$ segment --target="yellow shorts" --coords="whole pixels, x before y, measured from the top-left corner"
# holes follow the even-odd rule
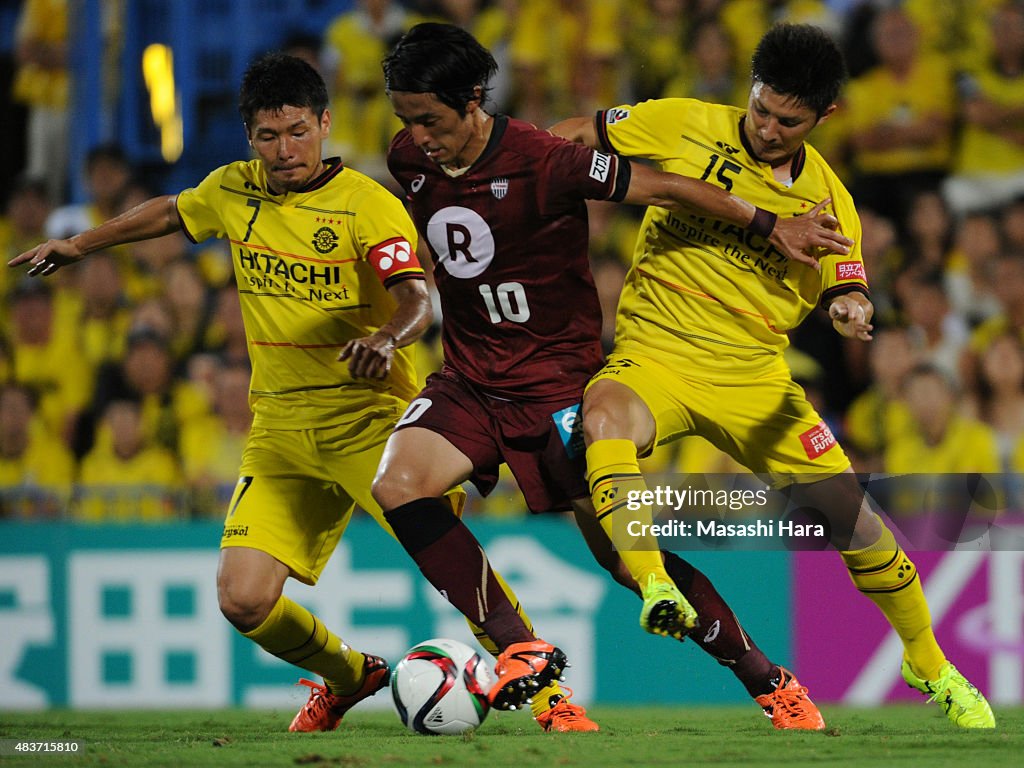
[[[656,425],[655,445],[662,445],[687,435],[700,435],[775,487],[782,487],[797,482],[811,482],[846,471],[850,466],[849,460],[824,421],[809,402],[784,365],[773,366],[754,381],[735,381],[687,375],[685,359],[673,360],[676,371],[627,347],[616,347],[606,364],[593,378],[587,388],[602,380],[615,381],[628,387],[642,399],[653,415]]]
[[[263,551],[288,566],[295,578],[307,584],[315,584],[341,537],[356,505],[367,511],[390,535],[394,536],[370,490],[388,437],[407,403],[395,397],[395,408],[367,407],[347,424],[311,429],[284,430],[253,427],[244,449],[239,480],[228,508],[220,547],[247,547]],[[447,494],[455,511],[461,515],[466,493],[460,487]]]

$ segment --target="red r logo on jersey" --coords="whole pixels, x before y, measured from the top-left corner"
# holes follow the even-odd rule
[[[866,282],[866,273],[863,263],[859,261],[844,261],[836,263],[836,279],[840,281],[858,279]]]
[[[832,448],[836,443],[836,439],[828,426],[824,421],[820,421],[816,426],[803,433],[799,436],[808,457],[813,460],[817,458]]]

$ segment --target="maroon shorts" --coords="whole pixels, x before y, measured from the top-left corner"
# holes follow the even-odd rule
[[[497,483],[500,464],[506,463],[513,474],[530,510],[536,512],[569,510],[571,500],[588,496],[582,425],[578,417],[580,398],[548,401],[513,401],[487,396],[452,371],[443,371],[429,376],[425,387],[411,403],[397,424],[396,430],[411,427],[425,428],[443,436],[471,460],[474,468],[470,480],[482,495],[487,496]]]

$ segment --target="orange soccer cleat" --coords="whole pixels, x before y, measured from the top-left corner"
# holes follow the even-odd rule
[[[289,727],[290,732],[300,732],[330,731],[336,729],[345,713],[360,701],[371,696],[389,684],[391,670],[386,661],[379,657],[366,654],[363,668],[364,672],[363,683],[356,692],[343,696],[332,694],[325,685],[321,685],[306,679],[301,679],[298,684],[308,686],[311,690],[308,700],[296,715]]]
[[[495,670],[497,680],[488,693],[490,707],[501,710],[513,710],[523,705],[533,693],[545,687],[555,679],[560,679],[567,664],[566,656],[561,650],[539,639],[509,645],[498,657]]]
[[[599,724],[587,717],[585,709],[581,706],[570,703],[569,699],[572,694],[571,689],[565,688],[566,693],[560,697],[555,705],[535,718],[545,732],[595,732],[600,730]]]
[[[825,724],[820,712],[808,696],[808,689],[800,684],[791,672],[780,666],[780,680],[774,692],[756,697],[755,702],[759,704],[777,729],[811,730],[824,730]]]

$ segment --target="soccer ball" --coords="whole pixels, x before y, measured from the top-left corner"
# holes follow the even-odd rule
[[[491,676],[488,663],[469,646],[451,639],[430,639],[411,648],[394,669],[391,679],[391,691],[395,707],[402,722],[411,730],[418,733],[452,735],[462,733],[481,724],[489,711],[487,692],[491,686]]]

